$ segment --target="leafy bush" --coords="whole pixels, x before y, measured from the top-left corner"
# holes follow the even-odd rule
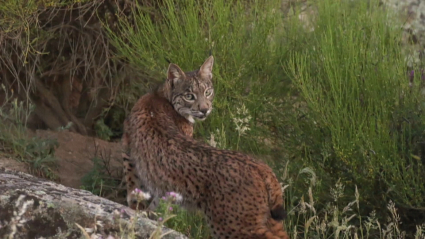
[[[89,191],[96,195],[120,202],[120,203],[124,203],[123,189],[119,186],[123,176],[120,170],[117,174],[116,169],[111,168],[111,160],[110,156],[100,153],[96,152],[96,155],[92,158],[93,166],[89,172],[81,179],[82,184],[81,188]]]
[[[318,4],[318,16],[314,26],[316,30],[306,36],[309,40],[303,51],[294,52],[288,65],[289,70],[306,104],[307,112],[300,122],[298,135],[306,135],[303,144],[304,156],[310,165],[319,170],[321,175],[330,178],[334,181],[340,179],[352,190],[356,184],[363,193],[363,201],[383,208],[390,199],[402,207],[419,209],[425,207],[424,161],[419,158],[419,144],[423,139],[425,126],[422,111],[424,106],[421,102],[422,98],[419,87],[413,88],[409,87],[409,82],[406,76],[407,68],[401,45],[401,31],[393,25],[389,25],[389,15],[379,7],[379,3],[375,1],[354,3],[349,1],[326,1],[322,4]]]

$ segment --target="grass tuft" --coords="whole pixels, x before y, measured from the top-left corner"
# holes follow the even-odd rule
[[[25,163],[28,167],[29,172],[35,175],[53,180],[57,179],[56,171],[57,165],[56,159],[54,155],[55,150],[58,146],[58,141],[51,139],[41,139],[37,137],[30,138],[27,133],[26,124],[34,107],[30,102],[19,101],[13,94],[13,92],[9,92],[4,85],[1,85],[0,92],[4,94],[4,100],[0,106],[0,148],[5,152],[17,160]]]

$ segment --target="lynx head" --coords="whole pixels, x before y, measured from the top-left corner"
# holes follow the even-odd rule
[[[184,73],[176,64],[170,64],[168,70],[168,76],[163,88],[164,95],[172,104],[175,110],[193,124],[197,120],[205,120],[212,110],[212,103],[214,96],[214,91],[212,81],[212,70],[214,59],[211,55],[198,70]]]

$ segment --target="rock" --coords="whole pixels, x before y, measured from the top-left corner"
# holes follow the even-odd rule
[[[25,173],[0,168],[0,238],[81,238],[83,234],[82,230],[75,224],[78,223],[91,238],[148,238],[157,228],[157,223],[134,211],[124,206],[94,195],[88,191],[75,189],[29,175]],[[162,233],[169,233],[162,238],[188,238],[163,226]]]
[[[399,14],[399,23],[403,29],[403,42],[404,46],[409,47],[412,53],[406,58],[407,64],[410,67],[420,63],[423,59],[425,52],[423,49],[425,45],[425,1],[421,0],[382,0],[382,4],[383,3],[388,7],[396,11],[395,13]]]
[[[397,12],[401,14],[402,21],[405,32],[410,35],[410,39],[415,43],[424,44],[425,36],[425,2],[422,0],[381,0],[385,5],[393,8]]]

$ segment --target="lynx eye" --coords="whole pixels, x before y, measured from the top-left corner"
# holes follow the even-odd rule
[[[188,94],[184,95],[184,98],[189,101],[191,101],[195,100],[195,96],[192,94]]]
[[[212,89],[209,89],[205,91],[205,95],[208,97],[212,95],[213,91]]]

